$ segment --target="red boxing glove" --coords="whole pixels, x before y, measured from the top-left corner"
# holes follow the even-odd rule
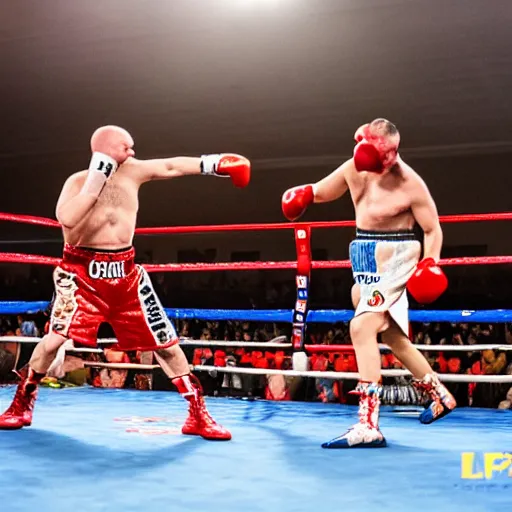
[[[446,276],[440,267],[435,262],[433,258],[427,258],[418,263],[416,270],[407,283],[407,288],[412,297],[420,304],[430,304],[439,298],[446,290],[448,286],[448,281]]]
[[[220,177],[230,177],[232,182],[236,187],[243,188],[249,185],[251,173],[251,165],[249,160],[242,156],[235,154],[214,154],[210,155],[203,155],[201,162],[201,174],[214,175]]]
[[[396,141],[391,141],[379,135],[372,132],[370,124],[365,124],[358,128],[354,136],[354,138],[357,143],[354,149],[354,154],[353,158],[356,169],[360,172],[364,171],[380,173],[386,169],[391,167],[396,163],[398,146]]]
[[[377,149],[371,144],[363,140],[361,140],[354,149],[354,163],[356,168],[359,172],[366,171],[379,173],[383,171],[383,163],[380,155]]]
[[[314,199],[314,194],[313,185],[307,185],[300,186],[287,190],[282,197],[282,210],[285,217],[290,221],[294,221],[303,215],[309,205],[313,203]]]

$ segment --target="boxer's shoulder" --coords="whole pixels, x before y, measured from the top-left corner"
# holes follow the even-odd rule
[[[88,170],[76,172],[68,176],[63,186],[62,193],[66,197],[70,194],[75,194],[83,185],[87,177]]]
[[[399,176],[401,181],[407,186],[413,188],[420,188],[425,186],[425,182],[417,172],[409,165],[402,160],[400,158],[396,167],[396,172]]]
[[[140,160],[133,157],[129,157],[126,161],[121,164],[116,173],[117,177],[121,176],[126,177],[136,182],[143,180],[145,175],[150,167],[149,161],[145,160]]]

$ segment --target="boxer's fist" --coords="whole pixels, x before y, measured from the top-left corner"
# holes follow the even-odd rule
[[[249,184],[251,172],[251,168],[250,161],[244,157],[236,154],[213,154],[211,155],[203,155],[201,159],[201,173],[207,175],[214,175],[220,177],[230,177],[235,186],[241,188],[245,187]]]
[[[293,221],[299,218],[306,210],[309,205],[313,203],[314,199],[314,194],[313,185],[306,185],[300,186],[287,190],[282,197],[282,210],[284,215],[288,220]]]
[[[383,163],[379,153],[375,146],[367,142],[362,138],[360,138],[358,143],[354,149],[354,154],[353,158],[356,169],[360,172],[364,171],[381,173],[383,170]],[[356,131],[356,141],[358,135]]]
[[[427,258],[418,263],[416,270],[407,283],[407,288],[412,297],[420,304],[430,304],[439,298],[446,290],[448,286],[448,281],[446,276],[440,267],[435,262],[432,258]]]

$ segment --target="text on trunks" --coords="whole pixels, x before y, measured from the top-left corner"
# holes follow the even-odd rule
[[[377,283],[381,280],[381,277],[377,275],[373,274],[361,273],[357,273],[354,277],[357,284],[369,285]]]
[[[94,279],[109,279],[122,278],[126,277],[124,261],[111,262],[103,261],[98,261],[92,260],[89,264],[89,276]]]

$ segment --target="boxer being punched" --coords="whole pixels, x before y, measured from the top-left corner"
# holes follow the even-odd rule
[[[323,448],[376,447],[387,446],[378,424],[381,387],[381,362],[377,339],[379,333],[395,355],[413,374],[415,384],[428,398],[428,405],[419,418],[422,423],[431,423],[453,410],[456,404],[452,396],[441,383],[422,354],[408,340],[408,303],[406,288],[419,303],[431,303],[443,293],[447,286],[447,279],[437,263],[440,258],[443,237],[435,204],[425,184],[415,171],[403,161],[398,153],[400,138],[397,128],[386,119],[378,119],[357,129],[354,156],[329,175],[317,183],[294,188],[284,193],[282,203],[283,213],[290,221],[299,218],[310,204],[334,201],[349,191],[355,208],[356,224],[356,239],[350,244],[350,257],[355,283],[351,293],[356,313],[350,325],[350,332],[356,355],[360,380],[355,391],[359,396],[359,422],[341,436],[323,444]],[[416,222],[424,231],[423,256],[420,262],[421,245],[412,232]]]
[[[189,404],[189,415],[182,430],[183,434],[198,435],[206,439],[229,440],[232,435],[212,419],[206,409],[200,384],[190,373],[188,362],[178,344],[178,337],[161,304],[144,269],[134,263],[134,250],[132,246],[138,208],[138,190],[145,182],[198,174],[230,177],[235,186],[245,187],[250,181],[250,162],[243,157],[231,154],[206,155],[200,158],[182,157],[141,161],[134,157],[133,140],[128,132],[116,126],[104,126],[95,131],[91,139],[92,158],[88,169],[71,175],[65,183],[57,204],[56,215],[63,228],[65,246],[62,262],[54,271],[55,296],[51,316],[49,332],[36,347],[28,367],[28,374],[19,385],[12,404],[0,418],[0,429],[18,429],[31,424],[38,384],[48,370],[60,347],[68,338],[89,346],[96,346],[98,328],[102,322],[108,322],[116,334],[119,350],[153,350],[160,365]]]

